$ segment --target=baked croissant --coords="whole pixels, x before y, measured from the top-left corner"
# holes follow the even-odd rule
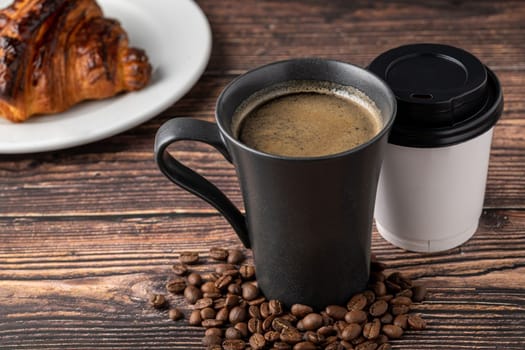
[[[149,82],[152,70],[144,50],[129,47],[127,35],[117,20],[104,18],[101,9],[94,0],[15,0],[13,4],[0,11],[0,114],[13,122],[21,122],[33,115],[56,113],[64,111],[80,101],[92,99],[101,99],[113,96],[121,92],[141,89]]]

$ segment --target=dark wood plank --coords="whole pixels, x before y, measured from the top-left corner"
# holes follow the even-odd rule
[[[440,42],[465,48],[477,54],[488,66],[523,69],[524,42],[522,38],[525,7],[521,1],[454,1],[401,1],[376,1],[372,3],[365,1],[284,1],[247,1],[231,6],[225,5],[221,2],[200,2],[210,18],[217,44],[215,54],[218,59],[210,61],[210,70],[217,73],[237,73],[241,70],[268,62],[300,55],[329,57],[352,61],[365,66],[374,56],[387,49],[404,44],[423,41]]]
[[[3,348],[29,349],[36,348],[90,348],[139,349],[150,348],[201,349],[202,329],[187,326],[185,321],[174,323],[168,320],[166,314],[150,309],[147,300],[151,292],[164,292],[164,284],[171,275],[170,267],[182,250],[200,251],[203,261],[207,260],[209,247],[239,247],[238,241],[223,219],[216,215],[192,216],[162,215],[157,217],[85,218],[78,220],[64,220],[59,218],[21,219],[0,219],[0,306],[0,336]],[[427,284],[430,289],[426,302],[415,306],[414,311],[422,314],[429,322],[429,330],[407,333],[394,349],[488,349],[522,349],[525,344],[525,293],[525,215],[520,211],[488,211],[483,217],[480,229],[472,240],[461,247],[444,253],[428,254],[409,253],[390,245],[374,232],[373,251],[389,266]],[[190,310],[180,297],[170,296],[170,302],[183,308],[187,315]],[[206,263],[193,268],[205,275],[213,265]],[[4,228],[13,226],[15,231]],[[35,231],[35,227],[47,229]]]

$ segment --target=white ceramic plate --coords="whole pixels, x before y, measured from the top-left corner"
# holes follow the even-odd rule
[[[197,81],[206,67],[211,49],[211,32],[209,24],[201,9],[191,0],[98,0],[106,16],[118,19],[128,34],[131,46],[142,48],[146,50],[153,68],[152,80],[149,86],[137,92],[128,93],[106,100],[84,102],[63,113],[52,115],[32,117],[24,123],[14,124],[0,117],[0,154],[26,153],[55,150],[71,147],[103,139],[134,127],[152,118],[180,99]],[[10,4],[12,0],[0,0],[1,9]]]

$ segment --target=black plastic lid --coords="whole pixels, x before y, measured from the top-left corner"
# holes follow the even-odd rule
[[[398,101],[398,109],[395,122],[389,138],[390,143],[411,147],[439,147],[453,145],[469,140],[486,132],[498,121],[503,109],[503,97],[501,87],[495,74],[471,54],[461,49],[450,46],[437,44],[413,44],[392,49],[380,55],[369,65],[368,69],[386,81],[393,91]]]

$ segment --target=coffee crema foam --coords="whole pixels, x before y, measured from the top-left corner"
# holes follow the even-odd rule
[[[353,87],[322,81],[287,81],[259,91],[249,97],[236,109],[232,121],[232,128],[235,138],[250,147],[269,154],[293,157],[318,157],[344,152],[366,142],[379,133],[383,125],[380,112],[375,103],[363,92]]]

